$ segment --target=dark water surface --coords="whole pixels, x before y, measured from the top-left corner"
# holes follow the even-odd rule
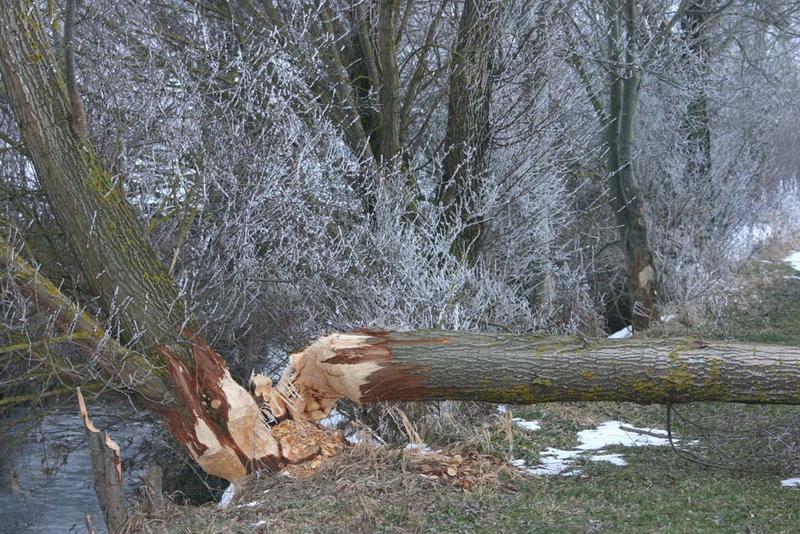
[[[76,408],[73,412],[61,409],[45,417],[43,421],[23,435],[20,427],[13,436],[0,436],[0,498],[0,533],[86,533],[85,513],[91,514],[93,527],[98,534],[106,531],[93,486],[89,454],[86,448],[83,423]],[[121,447],[123,460],[126,465],[125,482],[127,492],[132,493],[140,485],[139,476],[146,466],[138,466],[133,457],[142,452],[155,425],[144,415],[128,417],[123,421],[111,416],[102,406],[90,402],[89,409],[94,425],[101,430],[108,430],[111,436]],[[134,413],[133,407],[118,406],[114,413]],[[15,478],[19,487],[15,490]]]

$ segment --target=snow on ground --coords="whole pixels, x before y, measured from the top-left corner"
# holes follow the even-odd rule
[[[626,326],[625,328],[608,336],[609,339],[619,339],[628,338],[633,336],[633,326]]]
[[[228,507],[232,500],[235,494],[235,487],[232,482],[226,489],[222,495],[218,504],[218,508],[223,509]]]
[[[800,487],[800,477],[794,477],[796,478],[792,478],[786,479],[781,481],[781,486],[784,487]]]
[[[416,443],[408,443],[403,450],[412,451],[423,455],[427,454],[431,454],[441,452],[440,450],[434,450],[430,448],[427,444],[423,443],[418,444]]]
[[[512,421],[514,424],[522,428],[527,431],[535,431],[540,430],[541,426],[539,421],[531,420],[526,420],[519,418],[513,418]]]
[[[794,252],[786,257],[785,257],[783,261],[789,263],[792,268],[800,272],[800,251]]]
[[[669,442],[665,431],[654,429],[639,429],[620,421],[610,421],[600,424],[596,429],[579,431],[577,435],[580,445],[567,451],[550,447],[540,453],[540,464],[532,467],[526,467],[526,461],[521,459],[514,460],[510,463],[529,474],[539,476],[557,475],[564,476],[574,476],[579,475],[581,471],[572,467],[577,460],[584,460],[606,462],[619,466],[627,465],[622,453],[608,453],[605,448],[611,446],[639,447],[644,446],[668,446]]]
[[[327,418],[325,418],[319,421],[319,424],[327,428],[337,428],[339,425],[347,420],[347,417],[336,409],[332,409]]]

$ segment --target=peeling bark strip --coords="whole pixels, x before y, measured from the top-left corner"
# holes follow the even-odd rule
[[[109,532],[114,533],[122,531],[127,520],[123,487],[123,475],[119,445],[111,439],[107,432],[101,432],[92,424],[81,390],[77,387],[77,396],[81,414],[83,418],[92,466],[95,491]]]
[[[194,367],[192,371],[167,345],[161,345],[156,349],[168,363],[168,370],[181,403],[162,410],[162,416],[168,428],[187,448],[192,456],[206,472],[230,481],[236,480],[251,472],[266,468],[275,469],[281,457],[279,446],[266,423],[258,405],[250,393],[233,380],[221,356],[212,349],[204,339],[185,329],[184,334],[191,351]]]
[[[394,400],[471,400],[523,404],[565,401],[629,401],[643,404],[713,401],[774,404],[800,404],[800,348],[720,342],[706,343],[689,338],[656,339],[603,340],[587,344],[570,337],[547,337],[432,331],[396,332],[365,332],[324,336],[306,349],[291,356],[291,364],[271,394],[271,399],[289,399],[287,410],[295,418],[303,417],[317,419],[324,416],[336,400],[345,398],[360,403]]]

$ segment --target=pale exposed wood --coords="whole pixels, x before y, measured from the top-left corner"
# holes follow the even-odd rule
[[[110,437],[107,432],[102,432],[95,427],[90,418],[81,390],[77,387],[77,396],[81,414],[83,418],[88,447],[91,459],[94,485],[96,494],[109,532],[114,533],[122,531],[127,520],[123,483],[123,474],[119,447]]]

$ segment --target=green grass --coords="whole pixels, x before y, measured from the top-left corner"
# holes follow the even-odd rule
[[[705,403],[677,408],[673,429],[676,435],[699,440],[696,445],[686,447],[700,462],[675,453],[669,447],[607,448],[611,452],[622,452],[629,465],[622,467],[592,461],[575,465],[583,471],[579,477],[525,477],[512,470],[500,472],[498,479],[467,491],[424,480],[400,451],[359,449],[328,464],[310,479],[290,480],[280,476],[251,480],[236,504],[223,512],[212,506],[172,508],[165,518],[148,520],[141,528],[146,532],[309,532],[376,533],[405,532],[480,533],[533,532],[557,533],[600,532],[626,533],[765,532],[800,532],[800,490],[781,488],[779,479],[800,475],[800,408],[788,406],[752,406]],[[504,458],[524,458],[535,465],[539,452],[548,447],[570,448],[576,444],[576,432],[615,418],[636,426],[665,428],[665,407],[609,403],[575,403],[515,408],[513,415],[542,421],[541,431],[525,432],[487,410],[483,419],[453,436],[440,436],[440,442],[478,448]],[[756,292],[737,301],[719,320],[710,335],[755,342],[800,345],[800,280],[783,278],[793,272],[781,263],[755,263],[749,275]],[[257,506],[235,506],[258,501]]]
[[[724,316],[718,332],[724,336],[732,339],[762,343],[780,344],[800,346],[800,279],[792,278],[800,274],[784,262],[763,263],[757,262],[750,267],[750,278],[758,290],[748,295],[737,305],[731,307]]]

